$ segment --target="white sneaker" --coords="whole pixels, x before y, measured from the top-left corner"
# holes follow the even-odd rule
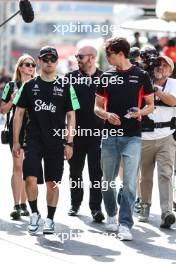
[[[28,232],[32,234],[34,234],[38,231],[40,218],[41,218],[41,215],[36,213],[32,213],[32,215],[30,217],[30,222],[28,228]]]
[[[107,220],[106,229],[109,231],[118,231],[118,226],[116,216],[113,217],[107,216]]]
[[[122,241],[126,241],[124,240],[129,241],[133,240],[133,238],[132,234],[130,230],[127,226],[123,225],[119,225],[119,227],[118,238]]]
[[[53,220],[52,220],[48,218],[46,218],[43,229],[43,234],[53,234],[54,232],[54,224]]]

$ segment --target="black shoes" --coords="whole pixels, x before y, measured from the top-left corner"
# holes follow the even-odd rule
[[[91,215],[92,213],[93,220],[98,223],[101,223],[105,218],[101,210],[92,210]],[[77,216],[79,211],[79,207],[76,207],[72,206],[69,211],[68,214],[70,216]]]
[[[79,209],[79,207],[76,207],[72,206],[68,213],[69,216],[77,216]]]
[[[120,205],[122,193],[123,193],[123,186],[120,186],[117,197],[117,201],[119,205]]]
[[[20,207],[21,209],[20,210],[21,216],[29,216],[30,214],[28,210],[27,209],[27,205],[25,204],[21,204]]]
[[[169,212],[167,212],[163,214],[162,214],[161,218],[162,220],[160,226],[162,228],[168,228],[168,230],[171,226],[171,225],[175,223],[176,219],[174,213],[167,211]]]
[[[21,216],[29,216],[29,210],[28,212],[26,204],[22,204],[20,205],[15,205],[12,212],[10,214],[10,218],[11,216],[12,220],[20,220],[21,218]]]
[[[21,218],[21,212],[19,204],[18,206],[14,206],[13,210],[10,214],[10,216],[12,219],[13,220],[20,220]]]
[[[134,210],[136,213],[140,213],[141,209],[141,201],[139,197],[137,197],[135,203]]]
[[[104,215],[101,210],[93,210],[91,213],[94,221],[98,223],[100,223],[105,219]]]
[[[176,202],[173,202],[173,210],[176,211]]]

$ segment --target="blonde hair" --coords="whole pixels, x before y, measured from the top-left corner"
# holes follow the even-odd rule
[[[21,81],[21,73],[19,69],[20,66],[22,66],[23,62],[27,59],[29,58],[30,59],[34,62],[32,63],[36,63],[34,59],[31,55],[27,54],[24,54],[20,57],[19,58],[16,64],[15,69],[13,76],[12,80],[13,78],[13,82],[14,81],[16,82]],[[34,78],[36,75],[36,69],[34,69],[34,74],[30,76],[32,77],[30,78]]]

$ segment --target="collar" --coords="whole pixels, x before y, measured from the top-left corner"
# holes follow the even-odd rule
[[[78,70],[81,75],[85,77],[90,77],[92,78],[100,75],[99,74],[100,71],[97,67],[96,70],[94,74],[90,75],[89,75],[86,73],[82,71]]]

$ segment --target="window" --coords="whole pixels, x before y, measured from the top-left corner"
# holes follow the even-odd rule
[[[10,6],[10,11],[13,13],[17,11],[16,4],[17,3],[11,3]]]
[[[101,13],[112,13],[113,11],[113,6],[111,5],[103,5],[93,4],[95,5],[89,4],[69,4],[71,5],[65,4],[59,4],[57,8],[59,12],[78,12]]]
[[[15,25],[11,25],[10,28],[10,34],[14,35],[16,32],[16,26]]]
[[[34,33],[34,27],[31,25],[24,25],[22,29],[22,33],[25,35],[33,35]]]
[[[47,3],[41,3],[40,6],[40,10],[41,12],[45,12],[45,13],[49,11],[49,4]]]

